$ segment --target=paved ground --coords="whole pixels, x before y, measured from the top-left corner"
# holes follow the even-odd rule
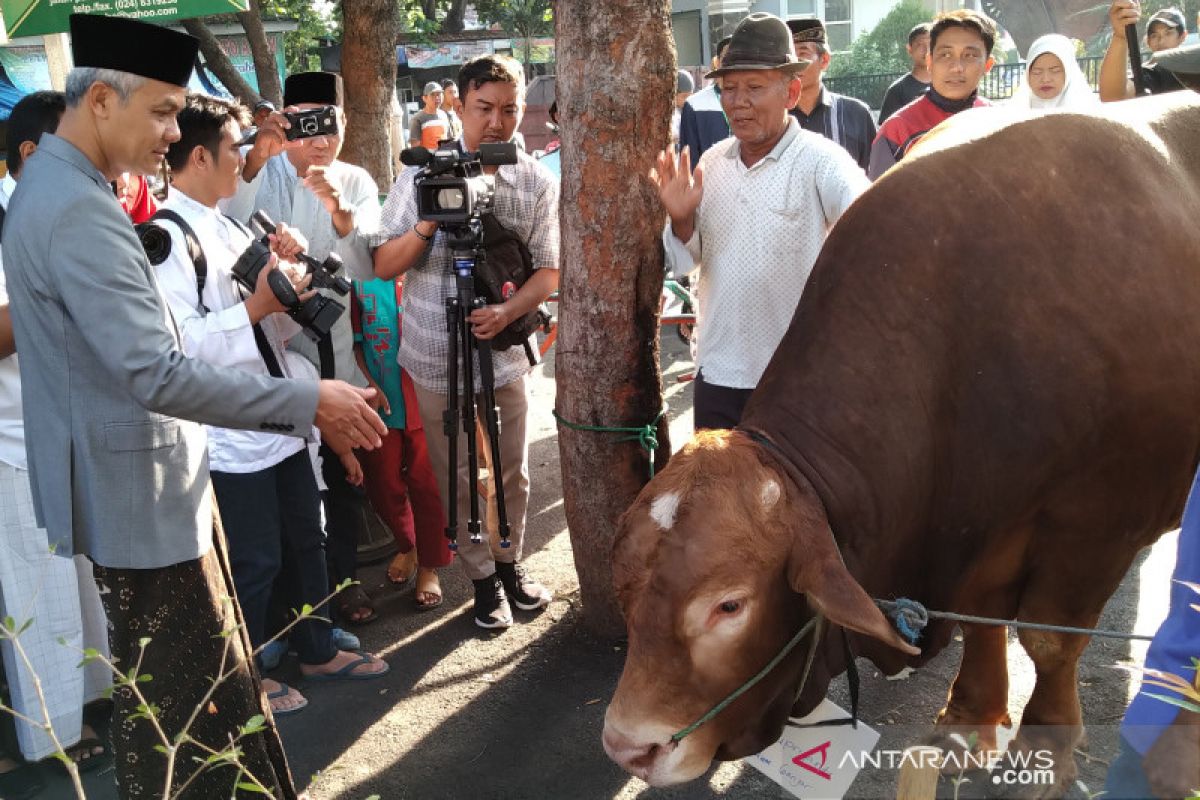
[[[378,601],[382,619],[358,630],[366,646],[387,658],[393,669],[383,680],[339,685],[302,686],[311,703],[303,713],[280,722],[296,779],[309,787],[314,800],[363,800],[373,794],[385,799],[541,800],[547,798],[674,800],[678,798],[785,798],[791,795],[741,762],[721,765],[689,787],[654,791],[610,763],[599,746],[603,713],[624,660],[621,644],[589,638],[580,625],[577,586],[561,500],[556,437],[550,413],[554,389],[551,363],[535,383],[531,461],[534,478],[525,563],[556,591],[556,600],[547,610],[500,634],[483,633],[469,622],[469,584],[453,568],[443,571],[447,602],[434,612],[414,612],[411,592],[397,593],[384,583],[381,564],[362,571],[363,584]],[[954,646],[929,665],[903,681],[886,681],[863,661],[862,717],[883,731],[881,746],[903,747],[914,742],[941,705],[959,654]],[[1099,791],[1129,689],[1127,676],[1111,665],[1144,655],[1123,642],[1096,641],[1085,651],[1079,682],[1090,739],[1080,774],[1092,792]],[[1164,612],[1165,588],[1174,554],[1172,537],[1141,559],[1109,606],[1105,627],[1152,632]],[[678,447],[690,434],[690,384],[676,384],[675,376],[690,369],[685,348],[668,335],[666,364],[673,439]],[[847,796],[857,798],[895,798],[895,771],[877,770],[861,774]],[[1031,665],[1016,644],[1009,652],[1012,672],[1012,717],[1016,720],[1031,688]],[[111,773],[90,778],[93,800],[112,798]],[[977,796],[984,785],[979,779],[959,787],[959,797]],[[60,780],[46,798],[68,798],[67,788]],[[844,684],[835,685],[834,698],[847,706]],[[939,794],[954,796],[955,788],[945,781]],[[293,666],[284,679],[297,677]]]

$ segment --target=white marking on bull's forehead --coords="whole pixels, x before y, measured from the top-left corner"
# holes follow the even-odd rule
[[[650,507],[650,516],[663,531],[668,531],[674,526],[679,504],[681,500],[681,493],[672,491],[664,493],[653,500]]]
[[[772,478],[765,480],[760,489],[760,501],[764,510],[769,510],[777,503],[781,495],[781,487],[778,481]]]

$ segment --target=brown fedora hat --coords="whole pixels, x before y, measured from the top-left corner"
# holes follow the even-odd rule
[[[758,12],[749,15],[740,22],[732,35],[729,46],[719,68],[707,74],[705,78],[712,78],[736,71],[755,70],[779,70],[793,74],[807,68],[812,62],[797,59],[790,30],[783,20],[771,14]]]

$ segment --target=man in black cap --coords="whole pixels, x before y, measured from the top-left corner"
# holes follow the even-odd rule
[[[83,553],[91,558],[108,619],[111,653],[122,670],[137,669],[154,680],[138,684],[168,741],[136,713],[140,702],[128,690],[117,691],[113,736],[117,779],[124,798],[164,797],[168,759],[155,748],[175,742],[223,669],[230,675],[210,696],[217,713],[200,713],[187,730],[189,737],[219,751],[237,737],[244,767],[276,797],[295,798],[283,751],[249,664],[249,651],[211,501],[203,424],[305,435],[314,422],[342,452],[357,445],[378,446],[383,426],[366,401],[373,395],[338,382],[280,380],[214,367],[185,357],[145,253],[108,185],[120,172],[153,173],[179,134],[176,120],[199,45],[191,36],[128,19],[73,15],[71,25],[75,65],[66,82],[66,110],[56,134],[46,134],[25,168],[9,207],[3,253],[18,346],[34,508],[58,554]],[[225,764],[193,779],[195,797],[228,796],[243,774]],[[202,749],[186,744],[174,758],[175,789],[201,768]],[[240,727],[260,713],[269,721],[266,730],[242,737]]]
[[[734,136],[712,146],[691,173],[687,147],[678,158],[664,150],[651,175],[669,217],[663,241],[674,265],[700,266],[699,294],[701,307],[694,414],[696,428],[733,428],[738,422],[745,404],[790,323],[802,291],[829,229],[855,198],[869,186],[865,174],[844,149],[824,137],[805,130],[788,113],[801,95],[800,74],[810,63],[797,59],[788,27],[776,16],[755,12],[739,23],[720,67],[708,76],[721,78],[721,102]]]
[[[271,219],[298,229],[308,241],[308,254],[322,260],[335,253],[344,262],[347,279],[373,279],[373,264],[366,237],[379,229],[380,211],[377,185],[366,170],[339,160],[345,129],[342,77],[332,72],[311,72],[289,75],[284,85],[284,104],[290,112],[335,106],[339,134],[286,141],[284,115],[276,113],[260,128],[253,147],[248,153],[237,195],[222,208],[229,216],[247,223],[256,210],[264,210]],[[356,577],[357,543],[364,538],[363,490],[350,484],[338,456],[324,442],[321,448],[327,539],[326,547],[332,586]],[[334,325],[327,343],[319,347],[304,336],[293,337],[288,347],[306,356],[324,377],[333,377],[363,388],[370,384],[355,360],[353,332],[349,313],[343,313]],[[366,592],[356,584],[344,589],[334,606],[342,623],[359,624],[375,619],[376,612]],[[340,298],[331,289],[322,290],[330,299]],[[385,402],[381,393],[376,398],[377,407]]]
[[[1101,100],[1107,102],[1135,97],[1135,88],[1129,72],[1129,53],[1125,30],[1130,25],[1136,25],[1141,13],[1141,3],[1137,0],[1113,0],[1109,10],[1112,35],[1102,63],[1098,83]],[[1183,43],[1187,35],[1186,22],[1183,14],[1178,8],[1167,8],[1154,13],[1147,24],[1146,42],[1153,53],[1177,47]],[[1145,93],[1158,94],[1184,89],[1173,73],[1159,65],[1153,63],[1143,66],[1142,73]]]
[[[868,106],[860,100],[829,91],[823,84],[823,76],[831,61],[824,24],[818,19],[788,20],[797,57],[811,63],[800,75],[802,86],[800,97],[791,112],[805,129],[824,136],[842,146],[865,172],[869,164],[871,147],[877,132],[874,119]]]

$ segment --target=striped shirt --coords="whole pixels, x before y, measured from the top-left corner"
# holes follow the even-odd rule
[[[423,389],[438,394],[447,394],[448,333],[446,326],[445,300],[455,295],[455,281],[452,269],[452,253],[440,229],[430,246],[405,276],[405,300],[404,325],[397,361]],[[557,269],[559,253],[558,183],[547,169],[523,152],[518,152],[518,163],[498,167],[493,211],[498,222],[518,235],[529,248],[535,268]],[[418,222],[414,180],[419,168],[407,167],[397,177],[383,207],[381,229],[374,246],[404,234]],[[522,347],[494,352],[495,387],[504,386],[527,374],[531,366]],[[475,372],[475,392],[481,391],[478,368]]]

